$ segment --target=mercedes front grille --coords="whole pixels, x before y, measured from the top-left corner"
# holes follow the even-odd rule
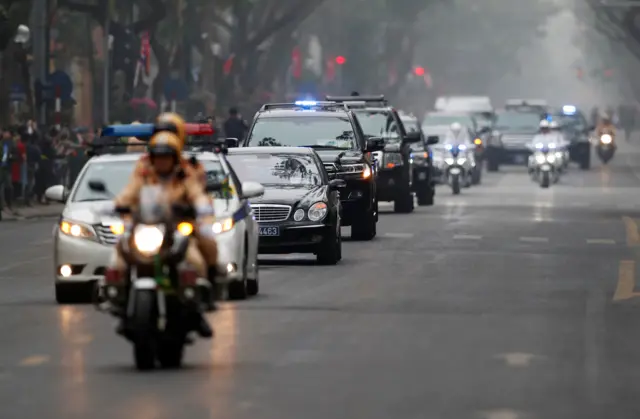
[[[292,207],[288,205],[266,204],[256,204],[251,206],[254,212],[255,218],[258,222],[275,222],[284,221],[288,219],[292,209]]]

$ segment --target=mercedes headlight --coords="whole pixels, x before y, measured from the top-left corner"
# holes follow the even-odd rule
[[[220,234],[231,230],[234,226],[234,222],[233,218],[228,218],[221,220],[214,223],[212,227],[213,231],[213,233],[218,234]]]
[[[150,255],[158,252],[163,242],[164,234],[162,230],[159,226],[140,225],[135,228],[134,233],[133,241],[136,248],[139,252],[145,255]]]
[[[467,159],[465,158],[458,158],[457,160],[457,164],[460,165],[464,165],[466,163]]]
[[[604,144],[608,144],[612,143],[612,136],[608,134],[605,134],[601,136],[600,141]]]
[[[96,240],[96,235],[95,230],[91,226],[71,221],[64,220],[60,222],[59,228],[62,233],[68,236],[76,238],[80,238],[92,240]]]
[[[310,207],[308,211],[308,218],[312,221],[320,221],[326,216],[327,212],[327,207],[326,203],[322,202],[317,202]]]
[[[444,159],[445,163],[448,165],[453,165],[455,161],[453,158],[449,157],[448,157]]]
[[[536,154],[535,159],[537,164],[544,164],[546,161],[546,156],[543,154]]]

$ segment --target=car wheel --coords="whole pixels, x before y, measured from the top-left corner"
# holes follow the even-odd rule
[[[589,170],[590,168],[590,155],[588,154],[585,156],[584,156],[580,162],[580,169],[583,170]]]
[[[351,240],[366,241],[372,240],[376,236],[377,232],[377,225],[374,212],[369,210],[363,217],[356,218],[352,224],[351,229]]]
[[[499,165],[497,161],[494,157],[491,157],[487,159],[487,170],[491,172],[495,172],[499,171]]]
[[[478,166],[473,172],[472,177],[472,183],[475,185],[477,185],[481,183],[481,172]]]
[[[94,298],[94,294],[95,284],[93,283],[85,284],[87,283],[57,283],[55,286],[55,296],[58,304],[87,304],[92,302]]]
[[[253,296],[258,295],[259,291],[259,264],[256,257],[255,276],[252,278],[247,280],[247,292],[249,296]]]
[[[340,234],[335,229],[331,229],[323,239],[322,243],[321,243],[317,253],[317,262],[323,265],[336,265],[340,259],[341,247],[341,239]]]
[[[413,194],[409,191],[402,193],[400,197],[394,200],[394,212],[399,213],[411,213],[414,209],[414,203]]]
[[[244,253],[242,265],[242,276],[240,280],[230,282],[228,288],[228,298],[231,300],[243,300],[247,298],[248,294],[248,282],[247,278],[248,258],[248,246],[245,240],[244,249]]]

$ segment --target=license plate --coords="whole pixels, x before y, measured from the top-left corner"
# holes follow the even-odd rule
[[[275,226],[268,226],[263,227],[259,227],[259,235],[262,236],[271,236],[271,237],[280,235],[280,232],[279,227]]]
[[[454,175],[462,173],[461,172],[459,168],[452,168],[450,171],[450,173]]]
[[[418,179],[421,180],[426,180],[427,176],[426,173],[419,173],[418,175]]]
[[[546,171],[547,171],[551,170],[551,166],[549,164],[545,164],[541,166],[541,170]]]
[[[525,156],[520,155],[516,155],[514,159],[515,163],[520,164],[524,163],[525,161]]]

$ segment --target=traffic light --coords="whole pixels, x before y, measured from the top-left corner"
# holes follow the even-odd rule
[[[343,56],[337,56],[335,59],[336,64],[340,65],[344,65],[346,62],[346,58]]]

